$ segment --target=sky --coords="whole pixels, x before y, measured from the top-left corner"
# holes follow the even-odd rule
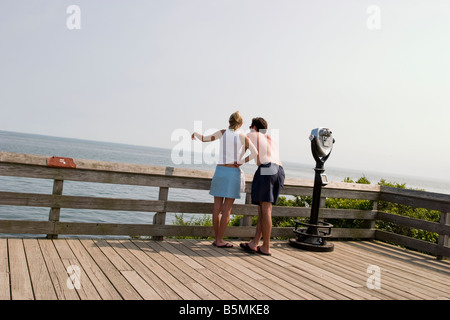
[[[181,136],[173,133],[227,128],[229,115],[238,109],[245,120],[242,128],[248,128],[253,117],[264,117],[272,130],[277,133],[282,160],[304,164],[313,163],[308,136],[313,128],[329,127],[336,141],[327,165],[343,168],[410,175],[450,180],[450,146],[448,142],[450,113],[450,2],[446,0],[413,1],[339,0],[306,1],[298,0],[119,0],[0,1],[0,130],[167,148],[179,147]],[[186,141],[187,148],[195,146]]]

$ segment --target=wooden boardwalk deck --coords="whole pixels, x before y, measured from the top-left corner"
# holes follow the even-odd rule
[[[273,241],[271,257],[243,252],[237,241],[232,249],[214,248],[210,241],[184,240],[151,241],[147,240],[87,239],[63,238],[58,239],[2,238],[0,242],[0,299],[8,300],[41,299],[111,300],[116,299],[134,300],[143,299],[154,300],[163,299],[168,300],[187,299],[191,300],[212,299],[238,300],[331,299],[343,300],[354,299],[450,299],[450,261],[438,261],[433,257],[375,241],[360,242],[356,241],[341,242],[335,241],[335,251],[327,253],[319,253],[303,251],[290,247],[286,241]],[[372,284],[377,266],[379,271],[380,289],[369,289],[367,283]],[[80,275],[78,283],[76,276],[78,270]]]

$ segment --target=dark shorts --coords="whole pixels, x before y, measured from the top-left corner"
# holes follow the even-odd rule
[[[285,174],[283,167],[273,163],[269,163],[260,165],[256,171],[253,178],[251,196],[252,204],[258,204],[261,202],[271,202],[272,204],[276,204],[279,195],[284,185]]]

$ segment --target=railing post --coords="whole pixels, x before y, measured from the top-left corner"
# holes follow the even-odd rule
[[[372,219],[370,220],[364,220],[362,224],[362,228],[370,229],[371,230],[375,230],[376,226],[376,219]],[[378,201],[376,200],[373,201],[373,206],[372,211],[375,211],[375,213],[378,209]],[[372,240],[376,239],[375,238],[375,232],[373,238]]]
[[[252,226],[252,216],[250,215],[244,215],[241,220],[240,222],[240,226]],[[251,204],[251,194],[252,193],[248,192],[246,194],[245,204]],[[247,241],[251,239],[250,237],[245,237],[241,240]]]
[[[160,225],[165,225],[166,217],[166,213],[165,211],[163,212],[158,212],[154,215],[153,220],[153,224]],[[159,195],[158,200],[168,201],[168,194],[169,188],[167,187],[160,187],[159,190]],[[151,236],[152,240],[156,240],[159,241],[164,240],[164,236]]]
[[[60,218],[60,208],[58,207],[53,207],[50,209],[49,216],[49,221],[53,222],[54,226],[53,230],[55,231],[55,227],[57,222],[59,222]],[[53,185],[53,190],[52,194],[55,195],[62,195],[63,189],[63,180],[59,180],[55,179]],[[54,234],[47,234],[47,238],[50,239],[54,239],[58,238],[58,234],[52,233]]]
[[[324,197],[320,197],[319,208],[326,208],[326,199],[328,198]]]
[[[442,248],[450,246],[449,245],[449,236],[447,235],[439,234],[438,243],[438,248]],[[449,225],[450,223],[450,213],[446,212],[441,212],[440,224],[443,225]],[[437,259],[442,260],[448,259],[444,256],[439,255],[438,254]]]
[[[242,219],[241,220],[240,225],[243,226],[252,226],[252,216],[248,215],[244,215]],[[246,193],[245,205],[246,204],[251,204],[251,195],[250,193]]]

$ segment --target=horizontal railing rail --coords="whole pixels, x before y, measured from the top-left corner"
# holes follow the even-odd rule
[[[449,239],[450,231],[450,195],[414,190],[402,189],[382,186],[380,192],[380,196],[379,200],[417,208],[423,208],[429,210],[440,211],[440,222],[435,222],[379,211],[377,213],[377,220],[387,222],[391,222],[397,225],[436,233],[439,235],[437,243],[421,240],[382,230],[376,230],[375,238],[384,241],[390,242],[414,249],[419,250],[441,257],[450,257]]]
[[[46,179],[53,181],[53,192],[49,194],[22,192],[0,191],[0,205],[12,206],[46,207],[50,208],[48,221],[34,221],[19,219],[10,220],[6,219],[0,220],[0,233],[9,234],[45,234],[52,239],[60,235],[105,235],[150,236],[155,239],[172,236],[214,236],[212,227],[201,226],[169,225],[166,221],[166,213],[212,214],[213,202],[183,201],[174,201],[168,199],[169,189],[209,190],[213,172],[200,170],[107,162],[78,159],[71,159],[77,168],[54,165],[54,161],[49,161],[50,157],[36,155],[0,152],[0,176]],[[322,191],[322,198],[336,198],[370,200],[374,203],[374,210],[338,209],[325,208],[323,200],[319,215],[321,219],[352,219],[365,220],[364,227],[358,228],[334,228],[332,232],[333,238],[367,239],[378,239],[408,246],[440,256],[450,256],[450,251],[448,247],[450,201],[448,195],[361,184],[338,182],[330,182]],[[153,200],[104,197],[94,195],[82,196],[63,194],[64,181],[73,181],[94,183],[152,187],[158,188],[158,196]],[[60,221],[60,212],[62,208],[93,210],[154,212],[153,223],[104,223]],[[226,237],[251,237],[256,229],[251,224],[252,216],[257,216],[257,207],[250,204],[250,196],[252,175],[246,175],[246,200],[244,204],[234,204],[232,214],[242,215],[241,226],[227,227]],[[378,201],[387,201],[440,211],[442,215],[440,223],[408,218],[378,211],[377,207]],[[416,228],[422,228],[439,234],[439,242],[435,244],[406,237],[375,229],[376,220],[387,221]],[[287,178],[281,194],[293,196],[311,196],[313,191],[313,180]],[[310,207],[294,207],[274,206],[272,216],[277,217],[310,217]],[[293,227],[277,227],[272,229],[272,237],[294,237]]]

